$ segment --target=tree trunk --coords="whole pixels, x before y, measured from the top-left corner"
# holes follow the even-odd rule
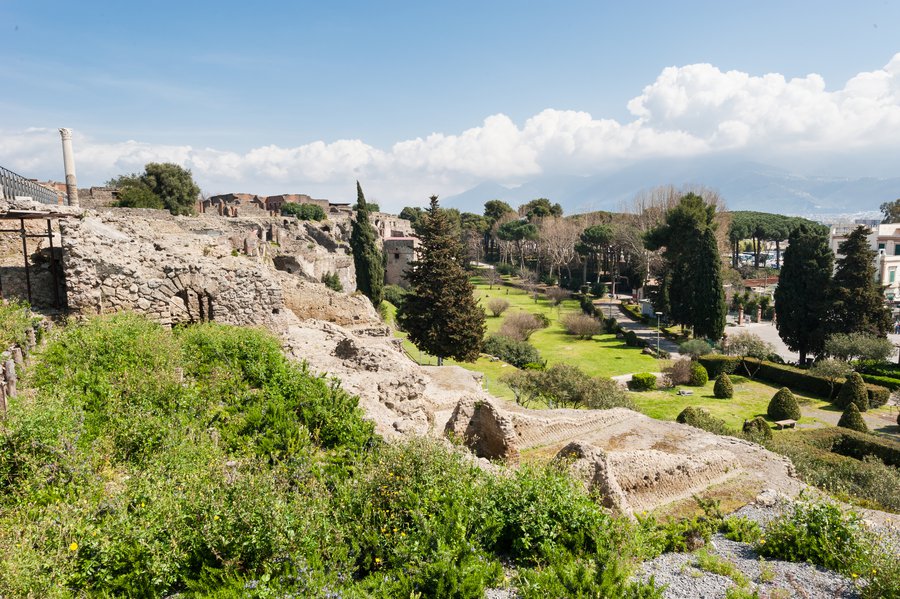
[[[776,246],[776,269],[780,269],[780,240],[776,240],[775,242]]]

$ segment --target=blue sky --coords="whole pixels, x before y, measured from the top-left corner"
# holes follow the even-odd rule
[[[335,192],[359,176],[370,181],[379,195],[416,195],[428,187],[457,192],[487,179],[512,185],[534,176],[608,169],[661,153],[744,151],[754,160],[773,141],[772,131],[830,112],[819,102],[861,73],[889,73],[873,104],[884,113],[866,125],[879,132],[900,124],[900,73],[894,75],[893,57],[900,52],[900,3],[889,1],[845,3],[811,2],[366,2],[45,2],[38,0],[0,0],[0,163],[37,177],[61,178],[57,142],[45,149],[57,126],[75,129],[80,181],[95,184],[123,170],[138,170],[143,159],[169,159],[190,166],[206,190]],[[802,125],[802,133],[773,144],[777,159],[812,149],[818,158],[797,159],[797,169],[847,162],[835,153],[843,146],[896,158],[891,140],[836,135],[824,140],[816,130],[859,129],[858,104],[840,96],[837,119]],[[797,90],[817,86],[804,79],[815,73],[824,83],[802,104],[762,124],[738,125],[750,113],[792,102]],[[732,93],[710,112],[702,105],[679,113],[679,93],[694,97]],[[628,141],[601,136],[584,141],[610,121],[628,129]],[[674,71],[674,88],[663,89],[665,69],[705,64],[715,70]],[[758,93],[770,99],[729,112],[736,98]],[[786,83],[772,93],[766,74],[780,74]],[[840,174],[889,176],[886,160],[884,168]],[[663,141],[638,142],[647,130]],[[635,103],[656,82],[656,92]]]

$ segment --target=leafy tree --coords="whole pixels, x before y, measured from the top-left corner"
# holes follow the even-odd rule
[[[728,374],[723,372],[716,379],[713,390],[715,398],[726,399],[732,398],[734,391],[732,382]]]
[[[551,204],[550,200],[543,198],[537,198],[520,207],[519,211],[520,215],[525,216],[529,221],[550,216],[560,217],[564,213],[560,204]]]
[[[829,399],[833,396],[834,388],[838,380],[846,378],[852,371],[852,367],[846,362],[829,358],[817,360],[809,371],[813,375],[826,379],[830,383]]]
[[[422,218],[419,255],[407,273],[410,289],[405,299],[403,309],[398,316],[399,323],[417,347],[437,357],[440,365],[447,356],[462,361],[474,361],[481,350],[485,327],[485,313],[474,297],[474,289],[463,266],[464,261],[463,250],[448,214],[440,209],[437,196],[432,196],[429,209]]]
[[[704,234],[694,260],[693,276],[695,277],[693,299],[693,336],[719,340],[724,332],[727,310],[721,272],[721,261],[713,228],[707,227]]]
[[[900,222],[900,199],[897,199],[892,202],[886,202],[880,205],[880,209],[884,217],[881,223],[888,224],[892,224]]]
[[[177,215],[191,214],[200,193],[200,189],[193,180],[190,170],[173,163],[147,163],[143,174],[124,175],[110,180],[109,185],[124,188],[125,198],[121,199],[119,204],[140,207],[157,207],[145,190],[157,198],[164,208]],[[122,203],[123,199],[128,204]]]
[[[591,377],[575,366],[567,364],[556,364],[545,370],[528,370],[504,376],[501,380],[510,386],[517,398],[517,402],[524,405],[538,399],[543,399],[550,408],[570,408],[585,407],[593,409],[607,409],[615,407],[631,407],[632,405],[618,385],[612,380],[599,377]]]
[[[846,408],[851,404],[855,404],[859,411],[866,411],[869,407],[867,387],[860,374],[854,372],[849,375],[840,390],[835,401],[836,405],[841,408]]]
[[[767,409],[767,414],[771,419],[776,421],[790,419],[799,420],[801,416],[800,407],[793,393],[786,387],[782,387],[771,399]]]
[[[791,350],[799,353],[800,364],[805,364],[808,354],[819,355],[823,350],[828,327],[828,292],[831,282],[834,256],[828,245],[828,238],[817,229],[802,225],[790,234],[789,245],[784,254],[784,260],[774,298],[778,316],[776,324],[780,337]]]
[[[883,362],[894,353],[895,349],[893,345],[888,339],[858,332],[846,334],[841,333],[830,336],[826,341],[824,346],[826,353],[846,362],[857,360],[868,360],[878,362]]]
[[[885,336],[892,324],[889,309],[885,306],[882,291],[876,280],[875,262],[876,252],[869,247],[867,236],[870,232],[867,228],[860,226],[850,233],[847,239],[839,245],[837,265],[832,281],[831,292],[829,297],[831,306],[829,328],[834,333],[844,333],[861,332],[881,337]]]
[[[850,403],[843,412],[837,424],[837,426],[864,433],[870,432],[860,412],[855,403]]]
[[[325,212],[321,206],[315,204],[297,203],[288,202],[282,205],[281,210],[282,215],[295,217],[301,220],[307,220],[320,221],[326,218]]]
[[[490,200],[484,204],[484,216],[492,224],[500,220],[507,215],[515,212],[509,204],[500,200]]]
[[[696,360],[701,356],[710,353],[711,347],[709,343],[702,339],[693,339],[682,343],[679,347],[679,352],[683,355],[689,356],[692,360]]]
[[[145,185],[139,179],[135,181],[123,182],[125,186],[119,187],[118,195],[119,199],[117,205],[121,207],[163,209],[165,207],[161,199],[157,196]]]
[[[383,255],[377,233],[370,223],[368,206],[359,182],[357,181],[358,198],[356,216],[352,224],[350,243],[353,254],[358,290],[368,297],[376,308],[381,305],[383,297],[384,275],[384,266]]]
[[[609,247],[612,243],[613,239],[613,228],[609,225],[601,224],[586,228],[580,235],[579,241],[575,247],[576,251],[581,255],[587,258],[591,258],[595,259],[597,280],[598,282],[600,277],[601,256]],[[585,269],[587,266],[587,260],[585,260]]]
[[[535,225],[526,221],[518,220],[513,220],[507,222],[500,226],[497,233],[498,238],[505,241],[513,241],[516,245],[520,260],[520,268],[524,268],[524,258],[523,243],[526,241],[532,241],[538,239],[538,230]]]
[[[754,358],[757,360],[764,360],[774,352],[774,347],[757,335],[746,331],[742,331],[728,337],[723,344],[723,351],[726,355],[739,356],[742,358]],[[751,369],[749,362],[746,360],[742,360],[742,364],[746,373],[750,378],[754,377],[760,366]]]

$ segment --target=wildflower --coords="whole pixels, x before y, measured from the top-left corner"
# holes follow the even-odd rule
[[[214,521],[218,521],[219,520],[219,516],[218,515],[214,515]]]
[[[69,547],[70,551],[75,552],[73,551],[77,551],[79,546],[78,546],[77,542],[72,542]]]
[[[381,558],[376,557],[375,559],[375,563],[378,564],[380,564],[382,562]]]
[[[851,573],[852,578],[856,579],[859,576],[855,573]]]
[[[761,546],[765,544],[765,540],[763,537],[762,540],[761,538],[759,542]]]

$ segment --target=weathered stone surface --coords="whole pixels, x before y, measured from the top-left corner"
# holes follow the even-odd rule
[[[519,458],[514,429],[510,420],[489,400],[483,397],[465,397],[458,402],[445,428],[445,433],[457,437],[479,457],[495,460],[502,460],[508,463],[516,463]]]
[[[626,496],[619,485],[612,470],[606,453],[600,448],[581,441],[573,441],[564,447],[557,455],[555,460],[566,465],[572,474],[578,479],[583,481],[587,490],[599,492],[604,505],[623,515],[632,516],[633,512]]]

